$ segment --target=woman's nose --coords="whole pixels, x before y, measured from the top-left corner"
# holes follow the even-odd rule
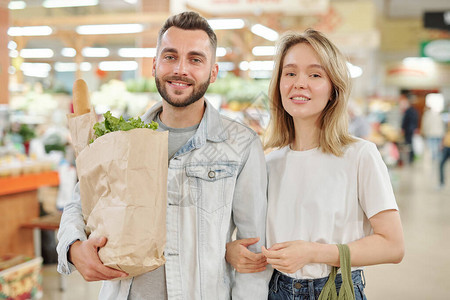
[[[294,82],[294,88],[299,89],[301,89],[306,88],[307,84],[307,78],[305,78],[305,76],[300,75],[296,78],[298,79]]]

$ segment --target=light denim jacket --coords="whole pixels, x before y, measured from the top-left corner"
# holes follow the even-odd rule
[[[263,299],[267,299],[269,275],[265,272],[250,274],[239,274],[225,260],[226,243],[231,241],[232,232],[237,228],[237,239],[260,237],[260,241],[249,249],[255,252],[261,252],[261,246],[265,244],[266,196],[267,177],[265,160],[259,137],[249,128],[222,115],[207,102],[205,112],[197,131],[194,135],[175,155],[169,162],[168,176],[167,235],[165,251],[166,263],[166,280],[169,299]],[[66,205],[61,221],[58,237],[58,271],[64,274],[70,274],[75,268],[67,259],[67,252],[71,244],[78,239],[82,241],[86,240],[80,202],[79,190],[76,188],[73,201]],[[104,281],[100,294],[98,299],[127,299],[132,279]],[[141,117],[146,122],[150,122],[163,107],[159,102]]]

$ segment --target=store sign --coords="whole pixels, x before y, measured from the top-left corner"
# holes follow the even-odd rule
[[[424,27],[433,29],[450,30],[450,9],[449,11],[437,12],[425,12],[423,17],[424,23]]]
[[[407,89],[433,89],[443,87],[450,87],[450,64],[438,64],[427,58],[413,58],[413,61],[390,63],[385,66],[385,84],[388,86],[395,86]]]
[[[287,14],[298,15],[302,15],[324,13],[327,11],[329,4],[329,0],[186,0],[186,4],[194,8],[213,14],[237,14],[274,13],[278,12]]]
[[[442,39],[438,40],[435,40],[422,43],[421,48],[421,55],[424,57],[429,57],[436,61],[450,63],[450,39]]]

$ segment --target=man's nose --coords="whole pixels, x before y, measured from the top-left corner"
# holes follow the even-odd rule
[[[179,75],[183,75],[185,76],[187,75],[187,71],[188,67],[187,62],[185,59],[179,59],[175,67],[175,68],[174,72]]]

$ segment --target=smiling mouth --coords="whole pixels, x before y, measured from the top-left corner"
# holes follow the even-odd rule
[[[193,84],[182,82],[167,81],[169,84],[180,87],[187,87],[192,85]]]
[[[293,101],[298,102],[306,102],[311,100],[311,98],[306,98],[308,97],[299,96],[301,97],[293,97],[289,98]]]
[[[183,76],[171,76],[166,78],[166,82],[175,87],[186,88],[193,85],[194,83],[195,82],[191,79],[187,77]]]

